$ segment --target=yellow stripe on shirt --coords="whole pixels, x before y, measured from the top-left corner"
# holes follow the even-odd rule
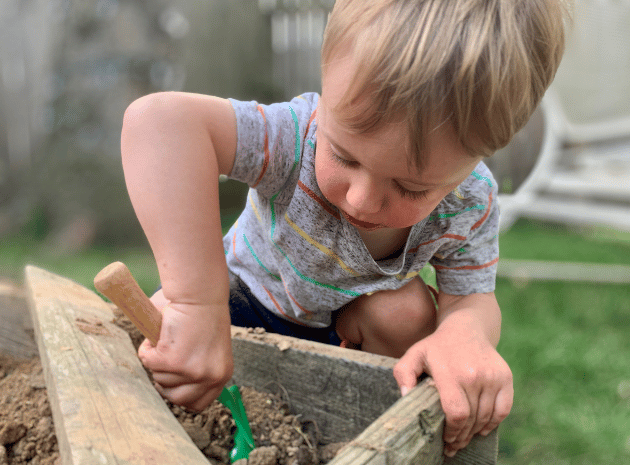
[[[256,205],[250,193],[248,196],[248,198],[251,204],[253,210],[261,225],[263,225],[263,222],[261,217],[259,213]]]
[[[301,236],[308,242],[314,246],[322,252],[330,257],[336,261],[345,271],[354,276],[359,276],[359,273],[347,266],[339,256],[334,252],[328,248],[321,244],[316,241],[311,237],[304,231],[285,214],[284,218],[291,227]]]

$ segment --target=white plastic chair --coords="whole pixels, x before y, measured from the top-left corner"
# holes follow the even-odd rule
[[[569,34],[566,53],[555,80],[532,119],[507,147],[495,156],[499,160],[506,156],[513,163],[534,159],[529,175],[518,185],[513,194],[502,194],[499,198],[503,216],[501,226],[503,230],[509,228],[518,217],[529,217],[571,224],[605,225],[630,232],[630,0],[576,0],[573,29]],[[537,157],[531,157],[531,146],[538,149]],[[496,167],[506,163],[490,163]],[[529,154],[522,152],[529,147]],[[501,178],[502,173],[494,173]]]

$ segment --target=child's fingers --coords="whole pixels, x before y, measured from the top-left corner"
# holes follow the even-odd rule
[[[186,384],[174,387],[165,387],[156,382],[155,387],[161,396],[169,400],[175,404],[182,406],[195,411],[201,411],[213,402],[219,395],[224,385],[209,388],[207,386],[199,384]]]
[[[445,442],[450,443],[455,443],[465,429],[470,420],[471,414],[477,410],[476,398],[472,404],[465,391],[458,387],[444,386],[442,389],[438,384],[437,388],[440,393],[442,407],[445,414],[446,420],[444,435]]]
[[[488,401],[485,399],[491,399],[492,403],[492,413],[489,420],[483,426],[479,431],[476,431],[478,427],[478,423],[483,423],[483,420],[475,422],[475,426],[465,436],[463,431],[454,442],[446,442],[444,448],[444,454],[450,457],[455,455],[457,451],[467,446],[475,434],[487,435],[496,428],[506,418],[510,411],[513,400],[513,389],[510,383],[509,387],[499,390],[496,396],[483,394],[480,396],[477,414],[478,419],[487,415],[482,412],[488,409],[487,405]]]
[[[150,369],[152,369],[145,364],[145,361],[149,363],[153,359],[152,354],[155,350],[155,346],[147,339],[145,338],[141,344],[138,349],[138,356],[144,366]]]
[[[467,445],[467,439],[471,434],[472,429],[474,425],[478,409],[479,398],[475,395],[472,397],[468,397],[469,414],[458,433],[452,444],[460,444],[464,441]],[[458,448],[464,447],[464,445],[460,445]],[[448,417],[447,420],[448,423]]]
[[[139,347],[138,352],[138,356],[143,365],[148,369],[154,372],[167,371],[168,366],[162,359],[155,346],[146,338]]]
[[[425,371],[425,364],[424,353],[421,349],[421,344],[416,344],[401,357],[394,367],[393,374],[395,378],[403,396],[411,389],[416,386],[418,377]]]
[[[508,415],[513,404],[513,398],[514,392],[512,384],[509,384],[508,386],[501,389],[497,394],[494,402],[493,413],[490,419],[486,424],[479,432],[481,435],[487,435],[499,425]]]
[[[158,346],[153,346],[151,342],[146,338],[139,347],[138,352],[138,357],[145,368],[148,369],[154,373],[165,372],[175,373],[181,370],[174,370],[172,366],[181,366],[181,364],[176,364],[171,361],[167,360],[164,350],[164,346],[160,345],[162,341],[158,342]]]
[[[479,396],[478,406],[476,414],[473,418],[474,421],[471,428],[467,430],[465,435],[460,436],[458,439],[463,440],[476,434],[482,430],[490,421],[493,416],[497,391],[493,389],[484,389]]]
[[[184,375],[176,373],[168,372],[153,372],[152,375],[154,381],[164,388],[172,388],[183,385],[188,384],[194,383],[194,381],[188,377]]]
[[[166,305],[170,304],[170,301],[165,297],[162,289],[159,289],[150,299],[157,309],[161,311]]]

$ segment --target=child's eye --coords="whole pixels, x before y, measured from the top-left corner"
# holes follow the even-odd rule
[[[418,191],[411,191],[404,188],[403,186],[396,182],[394,182],[394,185],[399,194],[404,198],[408,198],[414,200],[427,199],[428,190]]]
[[[329,152],[334,161],[345,167],[351,167],[356,165],[356,162],[348,160],[339,156],[332,148],[331,149],[330,147]]]

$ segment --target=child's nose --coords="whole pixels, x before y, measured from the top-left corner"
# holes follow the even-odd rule
[[[384,200],[383,192],[375,182],[367,177],[363,177],[354,180],[350,184],[346,196],[346,200],[351,207],[353,207],[356,213],[369,214],[374,214],[379,212],[382,208]]]

